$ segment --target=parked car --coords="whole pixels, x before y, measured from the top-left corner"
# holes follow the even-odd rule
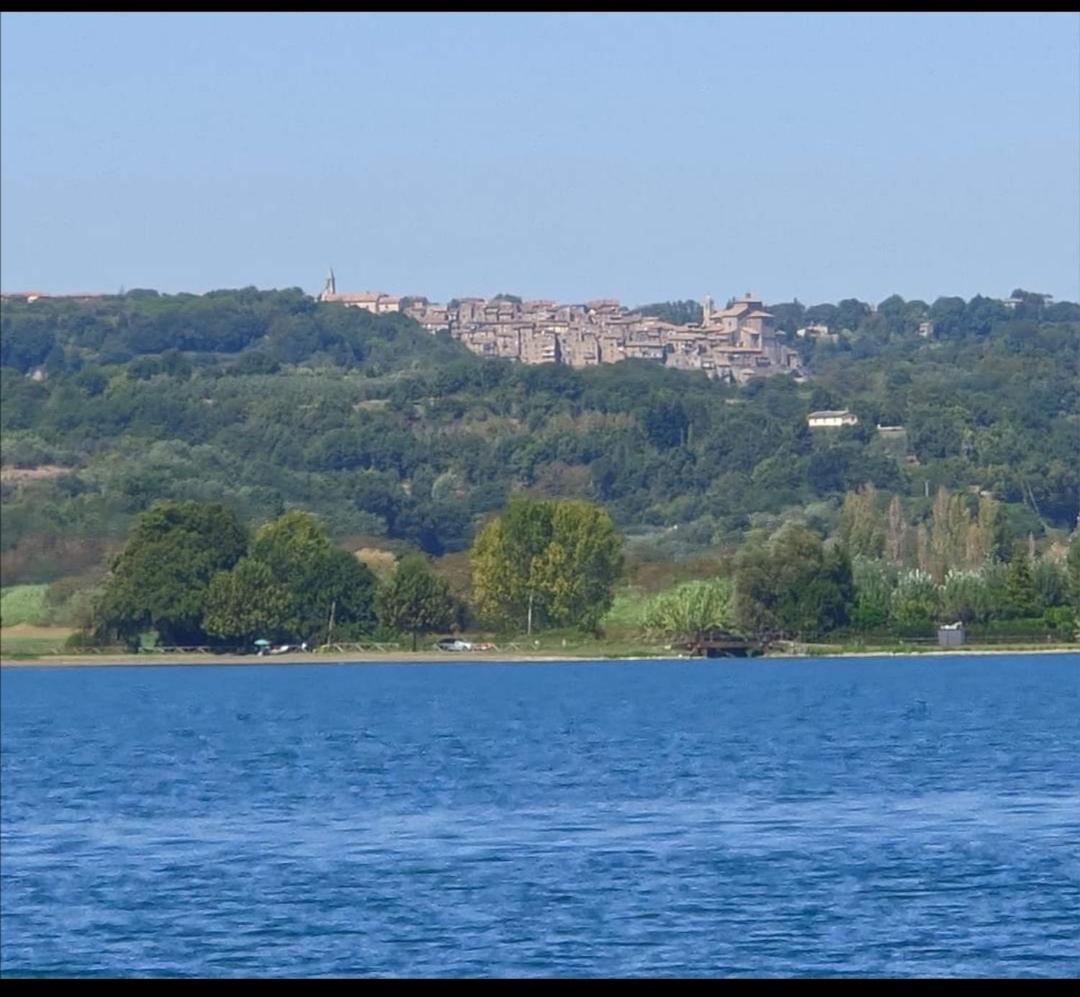
[[[473,649],[473,645],[467,641],[452,637],[445,637],[436,642],[435,646],[441,651],[460,652],[469,651]]]

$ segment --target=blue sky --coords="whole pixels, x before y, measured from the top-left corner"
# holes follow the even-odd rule
[[[567,301],[616,296],[628,304],[755,291],[769,301],[881,300],[892,293],[931,300],[942,294],[1006,296],[1015,286],[1080,300],[1080,16],[1073,14],[3,14],[0,35],[0,282],[5,290],[72,291],[148,287],[170,292],[253,285],[318,290],[331,263],[340,288],[447,297],[505,292]]]

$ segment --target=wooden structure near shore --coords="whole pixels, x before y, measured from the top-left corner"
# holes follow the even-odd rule
[[[696,634],[693,638],[673,644],[673,646],[694,656],[701,656],[709,658],[732,657],[750,657],[764,654],[765,645],[724,630],[714,630]]]

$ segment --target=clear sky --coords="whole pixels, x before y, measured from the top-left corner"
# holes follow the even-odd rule
[[[104,291],[146,286],[169,292],[245,286],[320,288],[329,264],[335,266],[339,290],[424,294],[434,299],[505,292],[570,301],[614,296],[628,304],[754,291],[769,301],[881,300],[892,293],[931,301],[942,294],[1007,296],[1014,287],[1080,300],[1080,16],[1073,14],[67,14],[2,15],[0,281],[5,290]]]

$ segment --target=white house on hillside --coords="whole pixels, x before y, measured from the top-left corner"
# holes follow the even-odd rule
[[[859,422],[856,415],[848,410],[839,410],[835,411],[825,410],[810,413],[807,418],[809,428],[830,427],[838,427],[855,425]]]

